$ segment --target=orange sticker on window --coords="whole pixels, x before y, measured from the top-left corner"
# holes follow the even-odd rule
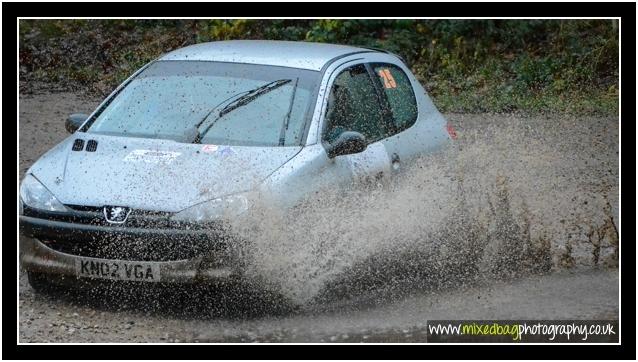
[[[396,88],[397,86],[396,82],[389,69],[385,68],[379,70],[378,73],[383,80],[385,89],[388,89],[392,88]]]

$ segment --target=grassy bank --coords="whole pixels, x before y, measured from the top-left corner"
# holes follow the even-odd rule
[[[378,47],[398,53],[404,57],[441,110],[445,112],[557,112],[575,114],[617,115],[618,109],[618,26],[611,20],[296,20],[21,20],[19,25],[20,39],[20,77],[25,93],[47,86],[58,89],[90,91],[103,96],[143,64],[170,50],[199,42],[233,39],[272,39],[326,42]]]

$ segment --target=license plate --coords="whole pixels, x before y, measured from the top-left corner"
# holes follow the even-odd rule
[[[129,281],[160,282],[160,272],[158,263],[146,262],[127,261],[115,260],[106,260],[87,258],[78,258],[76,261],[76,275],[80,278],[92,278],[116,280]]]

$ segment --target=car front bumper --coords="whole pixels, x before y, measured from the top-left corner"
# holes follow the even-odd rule
[[[19,246],[21,267],[28,271],[64,276],[68,279],[78,278],[77,265],[82,260],[121,261],[123,260],[98,258],[69,254],[53,249],[42,241],[52,236],[58,238],[69,238],[80,240],[87,238],[113,237],[113,235],[140,238],[181,238],[185,237],[198,238],[204,238],[208,236],[204,230],[193,230],[126,228],[119,228],[115,229],[103,226],[89,225],[82,225],[64,222],[47,220],[26,216],[20,216],[20,227]],[[142,261],[146,264],[153,264],[159,268],[162,283],[188,283],[211,282],[239,278],[241,273],[238,263],[228,254],[221,255],[217,253],[211,253],[184,260],[158,261]]]

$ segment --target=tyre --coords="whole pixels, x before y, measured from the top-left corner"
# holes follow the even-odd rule
[[[31,286],[35,292],[43,294],[49,294],[55,290],[54,285],[50,281],[47,275],[42,273],[27,271],[28,281]]]

